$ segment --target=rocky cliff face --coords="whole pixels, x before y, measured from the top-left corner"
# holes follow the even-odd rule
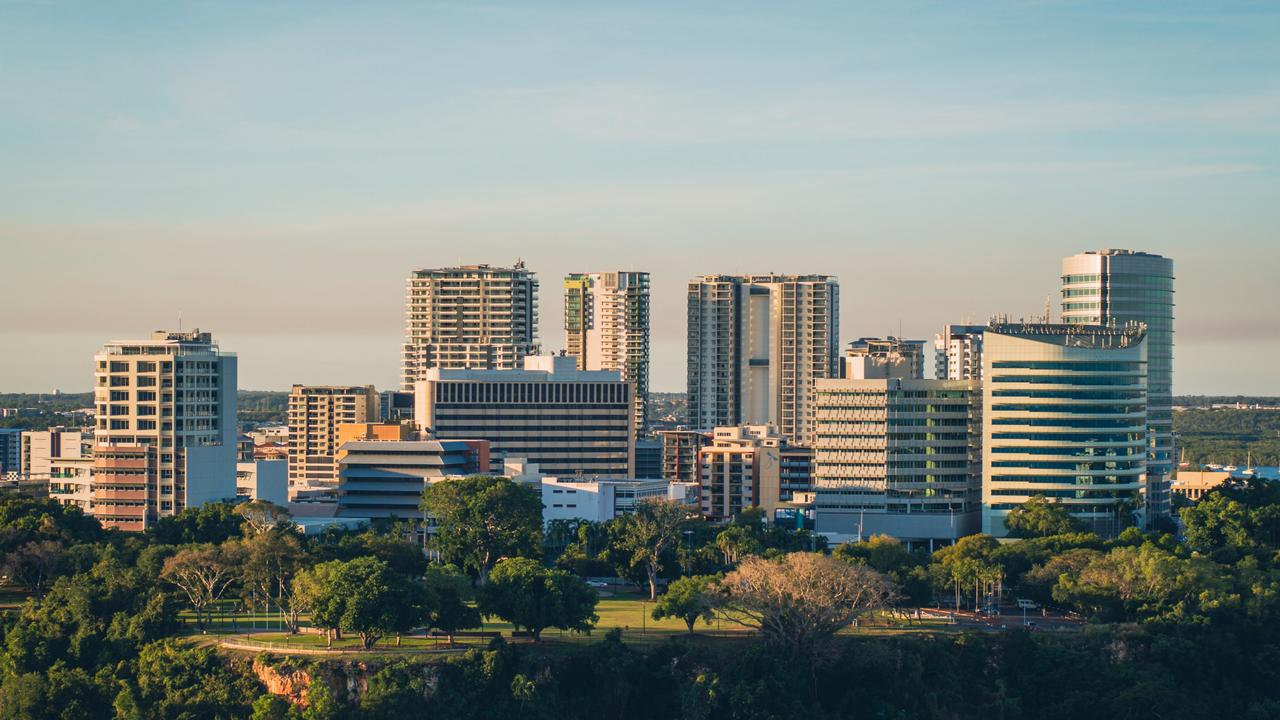
[[[288,665],[273,666],[264,662],[260,659],[255,659],[252,666],[253,672],[264,685],[270,693],[282,697],[291,703],[303,707],[307,707],[307,692],[315,680],[312,675],[305,671]]]

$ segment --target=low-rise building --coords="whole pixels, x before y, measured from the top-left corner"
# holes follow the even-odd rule
[[[659,431],[662,444],[662,477],[673,482],[697,482],[699,475],[699,451],[712,443],[710,433],[686,429]]]
[[[1180,495],[1193,502],[1198,502],[1208,492],[1221,486],[1231,478],[1231,473],[1224,471],[1197,471],[1179,470],[1172,484],[1171,489],[1174,494]]]
[[[288,465],[286,460],[278,459],[276,460],[255,460],[238,463],[236,475],[237,498],[245,501],[264,500],[285,507],[288,503]]]
[[[748,425],[742,426],[715,428],[710,445],[700,450],[698,480],[701,511],[704,517],[714,520],[726,520],[748,508],[759,507],[771,522],[775,519],[777,511],[792,500],[795,492],[805,492],[811,488],[811,478],[808,471],[811,452],[806,448],[790,445],[773,425]]]
[[[450,477],[485,473],[489,472],[489,446],[487,442],[474,440],[370,440],[350,440],[342,445],[337,496],[337,517],[382,518],[420,518],[422,514],[420,507],[422,493],[427,484]]]
[[[696,511],[697,500],[696,487],[693,483],[675,483],[662,479],[605,478],[589,481],[580,481],[568,478],[544,477],[541,481],[544,523],[549,523],[556,520],[574,520],[596,522],[604,522],[634,511],[637,503],[646,499],[672,500],[689,506],[691,511]]]

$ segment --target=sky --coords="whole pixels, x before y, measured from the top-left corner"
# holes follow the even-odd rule
[[[541,277],[541,336],[545,349],[563,348],[562,277],[571,271],[642,270],[652,273],[653,389],[684,390],[685,283],[697,273],[832,273],[841,281],[841,339],[890,334],[929,339],[946,323],[1041,314],[1047,297],[1057,306],[1061,257],[1084,250],[1120,246],[1174,257],[1176,279],[1175,394],[1280,394],[1280,5],[1262,2],[626,2],[55,2],[0,0],[0,391],[88,390],[94,352],[108,339],[146,337],[153,329],[199,326],[238,354],[241,389],[287,389],[292,383],[397,385],[406,278],[413,268],[522,260]]]

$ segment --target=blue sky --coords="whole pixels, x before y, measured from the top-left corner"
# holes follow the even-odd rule
[[[183,323],[209,329],[240,356],[242,388],[283,388],[294,382],[396,382],[405,278],[413,267],[523,259],[540,274],[543,344],[562,347],[560,278],[569,271],[648,269],[654,280],[654,387],[684,389],[684,282],[706,272],[829,272],[841,279],[843,338],[892,332],[930,338],[945,322],[1037,314],[1055,289],[1061,256],[1089,248],[1130,247],[1171,255],[1178,272],[1175,392],[1280,394],[1273,367],[1280,348],[1280,7],[1270,3],[1083,2],[901,3],[379,3],[269,2],[64,3],[0,0],[0,346],[42,348],[42,352],[0,352],[0,390],[85,389],[91,384],[91,354],[105,340]]]

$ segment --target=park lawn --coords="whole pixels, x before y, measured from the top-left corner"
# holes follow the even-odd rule
[[[0,607],[17,607],[21,605],[31,596],[30,592],[13,587],[4,587],[0,589]]]

